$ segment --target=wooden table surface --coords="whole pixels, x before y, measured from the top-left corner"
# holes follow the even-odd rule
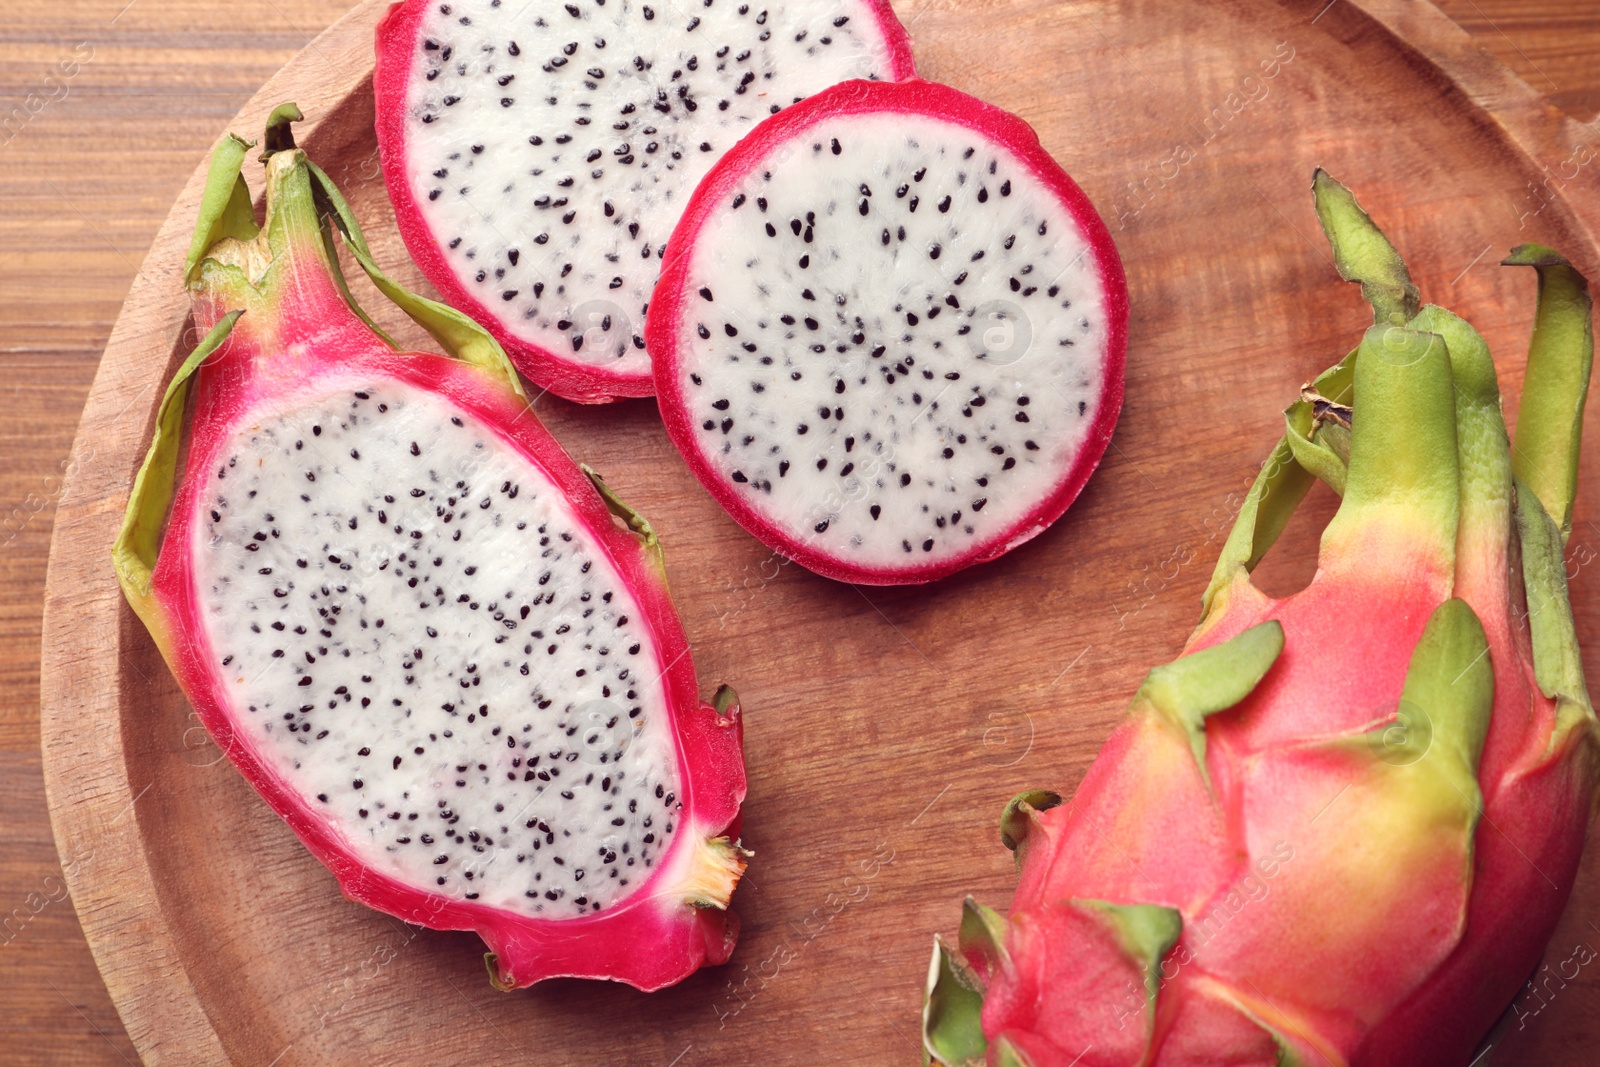
[[[64,886],[48,819],[39,762],[38,675],[40,608],[55,500],[83,401],[122,299],[175,194],[239,107],[279,66],[348,8],[341,0],[54,0],[47,4],[9,0],[0,7],[0,386],[7,401],[0,411],[0,1040],[0,1062],[10,1065],[138,1063],[88,952]],[[1445,0],[1440,5],[1491,52],[1573,117],[1587,121],[1600,114],[1600,0]]]

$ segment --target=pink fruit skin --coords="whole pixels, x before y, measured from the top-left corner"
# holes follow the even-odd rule
[[[1412,575],[1411,588],[1357,589],[1358,581],[1320,575],[1316,585],[1280,602],[1251,593],[1189,647],[1209,647],[1270,617],[1285,626],[1285,652],[1251,698],[1207,723],[1208,764],[1227,825],[1207,815],[1213,810],[1198,774],[1183,782],[1181,766],[1152,782],[1152,753],[1139,744],[1140,723],[1129,721],[1114,734],[1069,803],[1038,815],[1027,842],[1011,918],[1051,914],[1052,902],[1080,898],[1156,903],[1181,911],[1185,935],[1166,957],[1156,1023],[1155,1054],[1147,1061],[1111,1056],[1104,1029],[1084,1024],[1081,1008],[1057,1014],[1033,991],[1071,980],[1090,964],[1055,947],[1050,961],[1036,958],[993,976],[982,1017],[990,1037],[1020,1035],[1053,1051],[1030,1060],[1034,1067],[1068,1063],[1088,1045],[1098,1045],[1081,1063],[1154,1066],[1275,1063],[1277,1052],[1262,1030],[1238,1015],[1238,1034],[1194,1040],[1176,1025],[1185,1005],[1220,984],[1273,1024],[1292,1046],[1317,1033],[1303,1048],[1304,1064],[1458,1067],[1469,1060],[1487,1025],[1534,970],[1572,886],[1590,819],[1595,774],[1592,759],[1547,751],[1555,703],[1539,692],[1523,660],[1496,657],[1496,702],[1493,729],[1530,738],[1512,765],[1485,787],[1486,808],[1475,834],[1476,854],[1469,899],[1453,884],[1446,863],[1434,871],[1395,862],[1395,879],[1408,881],[1404,924],[1382,923],[1369,943],[1353,945],[1331,918],[1367,902],[1330,898],[1331,885],[1289,860],[1269,895],[1245,905],[1229,938],[1210,939],[1191,935],[1196,918],[1207,915],[1261,863],[1273,861],[1269,841],[1256,838],[1269,810],[1288,805],[1314,816],[1336,785],[1301,804],[1287,794],[1295,782],[1277,783],[1254,805],[1243,783],[1228,776],[1248,754],[1293,736],[1324,736],[1363,726],[1373,702],[1357,692],[1397,692],[1428,611],[1437,604],[1437,580],[1448,575]],[[1482,610],[1493,650],[1527,645],[1503,611]],[[1382,622],[1372,627],[1349,627],[1363,602],[1383,607]],[[1014,953],[1048,957],[1013,932],[1008,942]],[[1214,1009],[1197,1015],[1208,1029],[1224,1030]],[[1453,943],[1437,935],[1460,925],[1463,935]],[[1359,673],[1332,666],[1361,662]]]
[[[932,582],[976,564],[995,560],[1039,535],[1063,515],[1079,495],[1108,448],[1123,402],[1129,305],[1125,275],[1112,237],[1088,198],[1041,145],[1037,133],[1021,118],[947,86],[914,78],[894,83],[851,81],[834,87],[770,118],[731,150],[702,182],[671,239],[645,328],[667,433],[706,488],[741,526],[760,540],[813,571],[831,579],[865,585],[906,585]],[[1005,147],[1061,200],[1091,245],[1107,299],[1108,336],[1105,391],[1100,409],[1076,461],[1045,500],[1010,528],[973,547],[965,556],[906,568],[874,569],[843,562],[791,537],[760,514],[718,474],[701,449],[688,405],[680,395],[677,339],[686,328],[691,266],[698,236],[723,201],[774,149],[819,123],[835,117],[885,112],[932,115],[972,130]]]
[[[600,404],[655,395],[655,380],[650,373],[623,374],[572,362],[540,346],[512,337],[497,326],[494,313],[460,283],[423,218],[408,181],[405,121],[411,67],[418,26],[431,0],[401,0],[393,5],[377,28],[374,85],[376,100],[375,128],[382,167],[400,233],[414,261],[447,303],[467,313],[496,337],[521,372],[535,384],[573,403]],[[916,76],[911,39],[887,0],[859,0],[879,27],[889,49],[890,77],[897,80]]]
[[[650,991],[674,984],[704,965],[726,962],[737,938],[737,918],[732,912],[697,908],[658,894],[673,862],[670,856],[634,894],[603,915],[566,920],[541,920],[417,890],[363,866],[333,825],[289,787],[234,726],[200,616],[199,596],[187,549],[200,521],[201,493],[231,436],[266,404],[279,404],[290,393],[331,388],[333,382],[391,379],[428,391],[488,426],[556,485],[637,599],[667,670],[663,680],[671,710],[682,778],[684,817],[677,848],[693,845],[691,826],[704,835],[738,837],[739,809],[747,788],[742,755],[742,722],[736,708],[726,717],[700,701],[689,647],[660,575],[655,573],[636,539],[620,530],[593,485],[509,388],[468,364],[436,355],[391,352],[351,313],[314,251],[306,251],[280,287],[275,320],[257,311],[241,317],[231,337],[197,373],[188,459],[154,574],[152,592],[164,618],[158,642],[210,735],[250,783],[337,879],[346,897],[410,922],[440,930],[475,930],[495,954],[496,984],[511,989],[555,977],[611,979]],[[202,335],[229,309],[217,300],[196,296],[194,318]],[[290,357],[288,348],[302,342],[306,356]]]
[[[1363,1067],[1461,1067],[1537,964],[1571,890],[1590,821],[1598,770],[1585,732],[1572,729],[1552,751],[1557,706],[1535,683],[1526,614],[1506,536],[1465,537],[1453,567],[1431,559],[1406,531],[1367,530],[1359,551],[1324,559],[1312,586],[1280,601],[1265,597],[1241,575],[1186,651],[1212,647],[1270,618],[1284,626],[1285,651],[1249,698],[1206,723],[1207,767],[1218,798],[1215,808],[1186,752],[1142,743],[1147,724],[1132,718],[1115,732],[1069,803],[1037,815],[1024,847],[1011,922],[1055,911],[1059,901],[1080,898],[1159,904],[1182,912],[1185,932],[1164,960],[1150,1057],[1117,1057],[1080,1011],[1053,1013],[1034,991],[1109,962],[1089,962],[1055,945],[1042,961],[1014,930],[1007,944],[1026,958],[992,976],[982,1015],[985,1033],[1040,1050],[1031,1067],[1064,1065],[1091,1044],[1081,1064],[1168,1067],[1276,1064],[1278,1052],[1256,1020],[1267,1022],[1303,1064]],[[1412,650],[1431,611],[1451,593],[1466,598],[1484,624],[1495,678],[1493,717],[1479,773],[1486,807],[1475,831],[1472,878],[1465,886],[1447,856],[1419,847],[1389,857],[1395,892],[1383,901],[1341,898],[1350,889],[1316,869],[1303,828],[1352,776],[1343,769],[1318,780],[1308,759],[1280,778],[1270,778],[1271,748],[1369,727],[1393,713],[1374,694],[1399,694]],[[1284,870],[1265,895],[1244,905],[1225,938],[1195,928],[1265,863]],[[1221,990],[1231,1008],[1184,1011]],[[1285,861],[1271,850],[1280,838],[1302,854]],[[1344,920],[1378,907],[1372,923]]]

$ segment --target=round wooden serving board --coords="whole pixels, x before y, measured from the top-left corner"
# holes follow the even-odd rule
[[[745,931],[734,961],[651,997],[617,985],[560,981],[507,996],[490,988],[475,937],[418,930],[351,903],[208,741],[114,581],[108,555],[165,381],[194,340],[179,276],[204,173],[203,162],[174,206],[113,332],[78,435],[50,562],[43,649],[43,755],[56,837],[83,928],[133,1041],[150,1064],[413,1064],[870,1065],[918,1062],[918,1008],[932,933],[954,931],[963,893],[1004,906],[1015,877],[996,830],[1001,805],[1024,787],[1074,789],[1147,668],[1180,650],[1225,531],[1301,382],[1350,348],[1367,318],[1356,288],[1338,283],[1310,206],[1309,179],[1318,164],[1351,185],[1404,251],[1426,298],[1469,315],[1497,351],[1507,397],[1517,396],[1533,308],[1533,274],[1494,265],[1512,245],[1535,239],[1558,247],[1600,279],[1600,203],[1591,166],[1600,132],[1562,118],[1426,2],[1229,0],[904,0],[923,73],[1022,113],[1097,204],[1120,243],[1134,300],[1125,413],[1104,466],[1063,522],[1007,559],[927,589],[857,590],[781,564],[724,516],[671,450],[650,401],[586,410],[546,398],[536,408],[561,440],[656,522],[706,693],[726,679],[745,697],[751,784],[744,839],[757,855],[735,900]],[[381,263],[415,286],[382,189],[372,131],[371,36],[386,0],[367,0],[276,75],[228,128],[254,138],[272,104],[295,99],[310,117],[300,140],[352,197]],[[1588,1065],[1600,1036],[1600,967],[1524,995],[1497,1064]],[[1600,667],[1600,455],[1591,447],[1573,549],[1573,596],[1593,678]],[[1549,956],[1553,975],[1579,944],[1600,946],[1600,853],[1594,854]],[[1309,577],[1327,493],[1291,531],[1263,580],[1280,592]]]

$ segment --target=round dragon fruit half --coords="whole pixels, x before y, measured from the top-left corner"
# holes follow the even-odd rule
[[[338,190],[292,143],[290,104],[268,126],[266,224],[258,226],[240,170],[248,144],[231,137],[216,152],[187,273],[198,329],[211,332],[173,380],[114,555],[122,585],[217,744],[355,900],[425,927],[477,931],[489,945],[491,978],[506,989],[557,976],[615,979],[651,991],[729,957],[738,929],[726,906],[746,863],[736,835],[745,786],[739,705],[729,689],[702,704],[687,643],[668,597],[660,549],[648,523],[566,455],[532,415],[501,349],[462,315],[402,291],[378,271]],[[396,351],[348,298],[332,238],[334,228],[380,288],[457,357]]]
[[[1000,556],[1049,527],[1076,498],[1108,445],[1122,401],[1128,299],[1120,259],[1093,206],[1021,119],[940,84],[844,83],[770,119],[726,157],[700,187],[672,239],[647,328],[668,433],[702,481],[743,527],[781,553],[828,577],[865,584],[918,584]]]
[[[642,329],[666,242],[695,186],[717,159],[764,118],[837,82],[853,78],[900,79],[915,73],[909,38],[886,0],[657,0],[535,0],[503,5],[497,0],[409,0],[394,5],[378,32],[375,83],[378,144],[400,229],[415,260],[445,298],[491,330],[530,380],[566,399],[589,403],[651,395],[654,381]]]

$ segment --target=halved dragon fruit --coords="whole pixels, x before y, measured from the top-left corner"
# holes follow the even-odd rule
[[[476,930],[489,945],[492,980],[508,989],[556,976],[607,978],[654,990],[729,956],[738,928],[726,905],[746,863],[736,837],[745,785],[738,700],[725,689],[711,706],[699,702],[690,651],[669,599],[660,548],[648,524],[567,456],[532,415],[500,348],[462,315],[404,292],[378,272],[338,190],[292,143],[290,104],[268,126],[266,225],[257,225],[240,169],[249,145],[231,137],[216,152],[187,273],[199,329],[211,332],[172,382],[114,554],[122,585],[217,744],[354,899],[428,928]],[[331,232],[335,225],[374,283],[457,357],[396,352],[347,296]],[[188,393],[195,393],[185,462],[178,463]]]
[[[775,549],[824,576],[866,584],[924,583],[1005,553],[1047,529],[1076,498],[1108,445],[1122,401],[1128,299],[1120,259],[1095,209],[1021,119],[945,86],[920,81],[869,83],[840,84],[769,120],[725,158],[700,187],[672,239],[647,328],[666,429],[700,479],[742,526]]]
[[[493,332],[529,379],[567,399],[591,404],[652,394],[654,384],[642,329],[666,242],[694,188],[714,162],[762,119],[830,85],[852,78],[900,79],[915,73],[909,38],[886,0],[611,0],[538,0],[501,5],[500,0],[407,0],[394,6],[377,32],[377,132],[387,183],[405,241],[424,273],[446,298]]]

